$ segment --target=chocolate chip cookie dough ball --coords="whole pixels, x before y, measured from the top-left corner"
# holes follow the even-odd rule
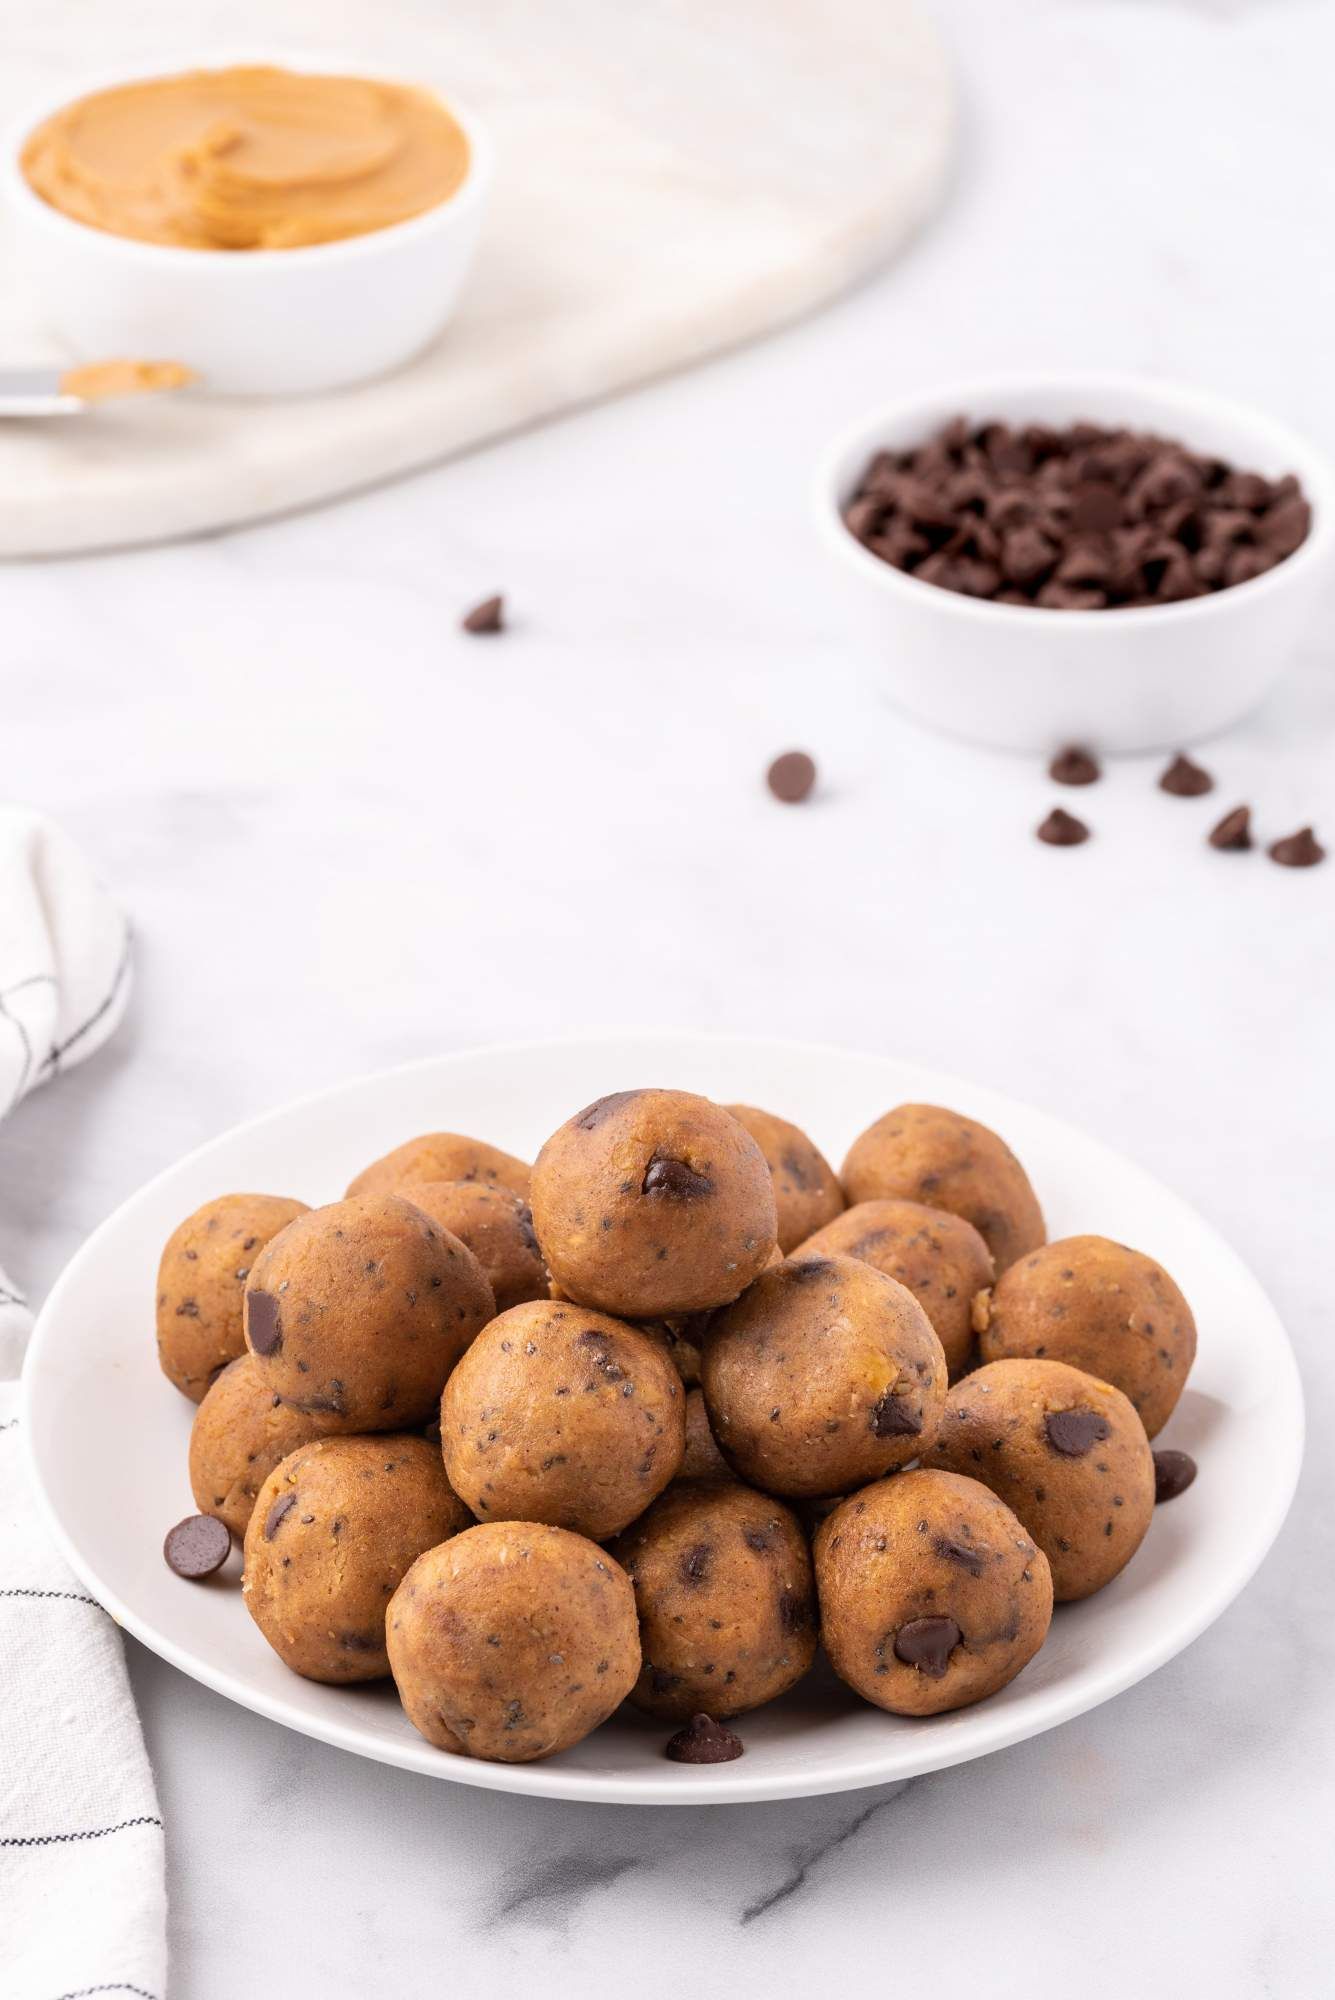
[[[527,1204],[504,1188],[473,1181],[406,1183],[399,1191],[401,1198],[411,1202],[473,1253],[492,1287],[497,1312],[548,1295],[548,1277],[538,1247]]]
[[[445,1751],[494,1761],[528,1762],[571,1747],[607,1719],[634,1686],[641,1662],[634,1593],[621,1567],[591,1541],[557,1527],[515,1521],[480,1525],[423,1555],[406,1574],[390,1605],[386,1634],[391,1667],[406,1714],[424,1738]]]
[[[664,1317],[708,1309],[735,1299],[765,1265],[777,1238],[774,1188],[762,1152],[750,1134],[728,1113],[704,1098],[674,1090],[642,1089],[603,1097],[567,1122],[546,1142],[533,1169],[532,1206],[536,1231],[552,1277],[570,1298],[630,1318]]]
[[[855,1141],[844,1163],[840,1177],[849,1205],[885,1198],[910,1199],[961,1216],[978,1230],[988,1245],[998,1273],[1045,1241],[1046,1232],[1041,1209],[1023,1168],[1004,1142],[984,1125],[941,1107],[906,1103],[887,1113]]]
[[[244,1352],[242,1298],[248,1272],[262,1248],[294,1219],[308,1210],[302,1201],[268,1195],[233,1194],[208,1202],[179,1225],[167,1242],[159,1266],[156,1325],[159,1360],[164,1373],[191,1401],[200,1402],[219,1370]]]
[[[908,1291],[864,1262],[842,1257],[791,1259],[762,1275],[741,1299],[716,1317],[703,1356],[703,1388],[712,1431],[725,1458],[744,1481],[768,1492],[801,1498],[846,1492],[907,1463],[930,1445],[937,1431],[948,1385],[944,1353],[926,1315]]]
[[[760,1146],[773,1180],[776,1201],[778,1245],[784,1256],[841,1212],[845,1203],[842,1191],[832,1168],[808,1136],[799,1127],[771,1113],[744,1105],[730,1105],[725,1108],[747,1129]]]
[[[951,1380],[963,1373],[974,1352],[973,1301],[993,1283],[993,1263],[988,1247],[972,1224],[948,1211],[905,1200],[879,1200],[856,1204],[803,1243],[798,1255],[845,1255],[865,1261],[912,1292],[925,1311],[943,1347]]]
[[[484,1142],[454,1133],[427,1133],[402,1144],[361,1171],[348,1186],[348,1196],[400,1191],[405,1185],[416,1182],[460,1180],[507,1188],[524,1202],[529,1196],[530,1167],[521,1160]]]
[[[446,1384],[441,1410],[442,1451],[452,1484],[479,1519],[548,1522],[600,1540],[617,1533],[642,1512],[679,1470],[684,1444],[685,1391],[660,1341],[642,1329],[576,1305],[549,1300],[526,1303],[498,1317],[479,1335]]]
[[[678,1481],[612,1545],[611,1552],[631,1577],[639,1616],[643,1664],[630,1700],[647,1714],[680,1720],[700,1712],[723,1719],[757,1707],[781,1695],[808,1671],[816,1649],[817,1622],[811,1566],[805,1535],[792,1513],[779,1502],[739,1484]]]
[[[447,1374],[495,1309],[490,1287],[472,1253],[410,1203],[393,1195],[369,1195],[336,1203],[298,1218],[259,1255],[251,1269],[245,1292],[245,1337],[271,1390],[299,1409],[345,1418],[344,1429],[378,1430],[424,1423],[432,1416]]]
[[[939,1470],[913,1470],[879,1482],[848,1498],[819,1528],[813,1549],[824,1646],[839,1677],[875,1706],[903,1715],[927,1715],[966,1706],[998,1691],[1017,1675],[1041,1647],[1050,1625],[1053,1597],[1048,1561],[1007,1506],[979,1482]]]
[[[343,1429],[342,1420],[329,1414],[305,1413],[283,1402],[261,1378],[260,1363],[248,1353],[226,1366],[200,1403],[191,1431],[188,1462],[191,1488],[199,1511],[222,1519],[236,1538],[243,1538],[260,1486],[283,1458],[300,1446]]]
[[[271,1646],[294,1672],[314,1680],[338,1684],[374,1680],[390,1672],[385,1645],[386,1608],[405,1573],[425,1549],[433,1549],[471,1524],[471,1516],[450,1487],[438,1452],[421,1437],[390,1433],[384,1436],[327,1438],[300,1448],[282,1460],[262,1485],[246,1532],[243,1592],[248,1609]]]
[[[1134,1406],[1150,1438],[1162,1429],[1179,1398],[1195,1356],[1196,1328],[1188,1302],[1164,1269],[1150,1257],[1100,1236],[1075,1236],[1047,1245],[1005,1273],[983,1306],[978,1347],[985,1362],[1021,1357],[1061,1360],[1119,1388]]]
[[[687,1391],[685,1403],[685,1444],[678,1476],[678,1480],[733,1480],[736,1476],[719,1450],[711,1428],[702,1390],[697,1387]]]
[[[1091,1595],[1118,1574],[1138,1548],[1152,1517],[1155,1501],[1155,1465],[1142,1422],[1125,1396],[1115,1388],[1063,1363],[1046,1360],[1011,1360],[984,1365],[950,1392],[941,1429],[927,1464],[982,1481],[1008,1505],[1048,1558],[1056,1602]]]

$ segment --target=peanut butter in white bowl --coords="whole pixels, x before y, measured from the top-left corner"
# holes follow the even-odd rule
[[[438,335],[454,308],[476,243],[490,152],[476,124],[424,83],[259,59],[175,67],[160,75],[108,78],[31,112],[7,148],[5,186],[25,265],[48,322],[77,361],[115,352],[178,354],[208,391],[238,394],[294,394],[343,386],[399,367]]]

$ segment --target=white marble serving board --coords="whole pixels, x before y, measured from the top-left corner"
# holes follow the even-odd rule
[[[821,0],[819,37],[812,35],[812,0],[732,0],[722,13],[695,0],[451,0],[381,0],[373,12],[348,0],[143,0],[130,15],[94,0],[63,0],[58,13],[30,10],[26,32],[7,29],[0,112],[8,128],[29,102],[105,69],[260,46],[446,81],[492,128],[499,168],[483,244],[462,310],[437,345],[406,369],[361,388],[279,403],[177,396],[65,419],[0,423],[0,556],[56,554],[188,535],[282,512],[380,481],[753,337],[825,301],[896,251],[935,202],[949,162],[953,131],[952,79],[940,42],[913,0]],[[12,366],[61,356],[41,327],[40,305],[9,260],[0,305],[0,357]]]

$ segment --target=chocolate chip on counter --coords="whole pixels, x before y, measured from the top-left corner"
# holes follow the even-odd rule
[[[485,635],[498,634],[504,630],[504,598],[500,594],[481,601],[462,618],[461,624],[464,631],[474,635]]]
[[[274,1294],[256,1290],[245,1293],[244,1301],[245,1332],[252,1350],[262,1356],[272,1355],[282,1346],[279,1298]]]
[[[165,1562],[177,1575],[190,1580],[199,1580],[214,1574],[226,1562],[231,1546],[231,1535],[225,1523],[215,1517],[204,1515],[193,1515],[176,1524],[165,1537],[163,1551]]]
[[[1104,1440],[1110,1435],[1110,1425],[1101,1414],[1089,1408],[1075,1408],[1070,1410],[1048,1413],[1044,1427],[1048,1444],[1061,1455],[1074,1458],[1084,1456],[1095,1444]]]
[[[897,1659],[931,1678],[942,1678],[946,1674],[950,1655],[962,1639],[961,1629],[952,1618],[941,1616],[928,1616],[909,1621],[896,1632],[893,1650]]]
[[[812,758],[803,751],[791,751],[779,755],[770,765],[767,772],[767,784],[774,797],[784,803],[798,803],[804,801],[812,791],[816,777],[816,767]]]
[[[1037,838],[1047,844],[1064,847],[1082,844],[1090,837],[1090,829],[1081,821],[1061,808],[1054,808],[1037,829]]]
[[[708,1177],[695,1171],[687,1162],[673,1157],[656,1155],[650,1160],[642,1182],[641,1193],[647,1196],[657,1196],[683,1200],[697,1199],[713,1193],[713,1183]]]
[[[1304,868],[1316,865],[1325,859],[1326,851],[1316,840],[1312,827],[1307,826],[1292,835],[1274,842],[1268,850],[1270,858],[1281,865],[1292,868]]]
[[[1153,1452],[1155,1479],[1155,1502],[1159,1504],[1172,1500],[1187,1490],[1196,1478],[1197,1466],[1193,1458],[1185,1452],[1171,1449],[1158,1449]]]
[[[1233,809],[1220,820],[1208,836],[1208,844],[1221,851],[1243,851],[1251,849],[1253,844],[1250,827],[1250,809],[1244,805]]]
[[[702,1713],[694,1715],[689,1723],[669,1738],[665,1748],[665,1755],[672,1761],[690,1764],[711,1764],[735,1760],[743,1754],[744,1747],[740,1738],[730,1728]]]
[[[1170,795],[1182,797],[1192,797],[1204,795],[1213,789],[1214,782],[1211,775],[1180,752],[1159,777],[1159,788]]]
[[[1101,776],[1100,766],[1093,756],[1079,746],[1069,746],[1054,757],[1048,767],[1048,775],[1055,782],[1070,786],[1084,786],[1098,781]]]

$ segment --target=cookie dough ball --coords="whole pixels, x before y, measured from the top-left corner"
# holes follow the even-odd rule
[[[1154,1461],[1142,1423],[1127,1398],[1117,1389],[1061,1362],[1013,1359],[984,1365],[950,1392],[940,1433],[926,1463],[981,1481],[1006,1502],[1049,1560],[1055,1601],[1070,1601],[1091,1595],[1118,1574],[1140,1545],[1155,1509]]]
[[[698,1387],[687,1391],[685,1402],[685,1445],[677,1479],[708,1480],[733,1480],[736,1476],[719,1450],[710,1425],[703,1393]]]
[[[809,1670],[816,1649],[817,1623],[812,1574],[806,1539],[795,1517],[783,1504],[737,1483],[677,1481],[610,1549],[633,1581],[644,1663],[630,1700],[645,1713],[674,1720],[700,1713],[726,1719],[781,1696]]]
[[[158,1357],[164,1374],[191,1400],[199,1404],[219,1370],[244,1353],[242,1297],[251,1266],[264,1246],[298,1216],[308,1212],[306,1203],[285,1197],[233,1193],[205,1204],[178,1226],[166,1244],[159,1266],[156,1315]]]
[[[491,1288],[471,1252],[407,1201],[393,1195],[371,1195],[336,1203],[298,1218],[256,1258],[245,1290],[245,1337],[271,1390],[300,1409],[347,1419],[342,1428],[371,1431],[425,1423],[432,1416],[446,1377],[467,1345],[495,1313]]]
[[[189,1451],[189,1479],[198,1510],[221,1519],[239,1541],[244,1535],[259,1489],[280,1461],[300,1446],[342,1429],[341,1420],[329,1414],[305,1413],[283,1402],[264,1382],[255,1356],[245,1354],[222,1370],[201,1402],[192,1427]]]
[[[993,1263],[986,1244],[972,1224],[947,1211],[904,1199],[861,1202],[818,1231],[801,1246],[800,1256],[843,1255],[863,1260],[910,1290],[925,1311],[943,1347],[951,1380],[963,1373],[974,1352],[973,1300],[993,1282]]]
[[[855,1141],[844,1163],[840,1177],[849,1205],[885,1198],[910,1199],[963,1217],[982,1234],[999,1272],[1046,1241],[1042,1211],[1023,1168],[1004,1142],[983,1124],[941,1107],[906,1103],[887,1113]]]
[[[481,1141],[453,1133],[427,1133],[402,1144],[361,1171],[348,1186],[348,1196],[400,1191],[408,1183],[459,1180],[506,1188],[524,1202],[529,1196],[530,1167],[523,1161]]]
[[[793,1258],[766,1273],[713,1323],[703,1357],[703,1386],[710,1422],[721,1451],[743,1480],[768,1492],[799,1497],[847,1492],[916,1458],[935,1438],[945,1400],[947,1375],[943,1350],[924,1311],[904,1287],[857,1259]]]
[[[245,1535],[243,1592],[248,1609],[264,1636],[290,1669],[307,1678],[339,1685],[384,1677],[390,1671],[385,1642],[385,1615],[394,1592],[416,1558],[471,1525],[471,1517],[450,1486],[438,1452],[420,1436],[392,1435],[322,1439],[288,1454],[263,1483]]]
[[[1005,1273],[981,1308],[979,1347],[985,1363],[1020,1357],[1060,1360],[1117,1387],[1129,1398],[1151,1438],[1163,1427],[1180,1397],[1195,1355],[1196,1328],[1188,1302],[1164,1269],[1150,1257],[1100,1236],[1075,1236],[1047,1245]]]
[[[524,1302],[548,1296],[548,1276],[540,1254],[528,1205],[505,1188],[476,1181],[405,1183],[399,1193],[472,1251],[492,1287],[497,1313]]]
[[[750,1134],[728,1113],[704,1098],[674,1090],[644,1089],[603,1097],[563,1125],[545,1144],[533,1169],[532,1204],[536,1231],[552,1277],[569,1296],[608,1312],[634,1318],[664,1317],[704,1310],[735,1299],[765,1265],[777,1238],[774,1188],[762,1152]]]
[[[480,1525],[423,1555],[409,1570],[391,1602],[387,1623],[389,1661],[405,1711],[422,1736],[442,1750],[493,1761],[528,1762],[571,1747],[607,1719],[634,1686],[641,1663],[634,1593],[622,1568],[591,1541],[559,1528],[524,1521]]]
[[[914,1470],[879,1482],[848,1498],[819,1528],[813,1549],[824,1646],[839,1677],[872,1704],[895,1713],[918,1716],[959,1708],[994,1694],[1016,1676],[1040,1648],[1050,1625],[1053,1597],[1048,1561],[1004,1502],[975,1480],[938,1470]]]
[[[491,1321],[447,1381],[441,1408],[442,1450],[451,1481],[475,1514],[488,1521],[547,1522],[601,1540],[618,1532],[639,1515],[678,1472],[683,1451],[685,1391],[660,1341],[642,1329],[576,1305],[548,1300],[521,1305]]]
[[[773,1181],[776,1202],[778,1247],[785,1256],[842,1211],[844,1195],[832,1168],[808,1136],[799,1127],[771,1113],[744,1105],[731,1105],[725,1108],[753,1135],[763,1153]]]

